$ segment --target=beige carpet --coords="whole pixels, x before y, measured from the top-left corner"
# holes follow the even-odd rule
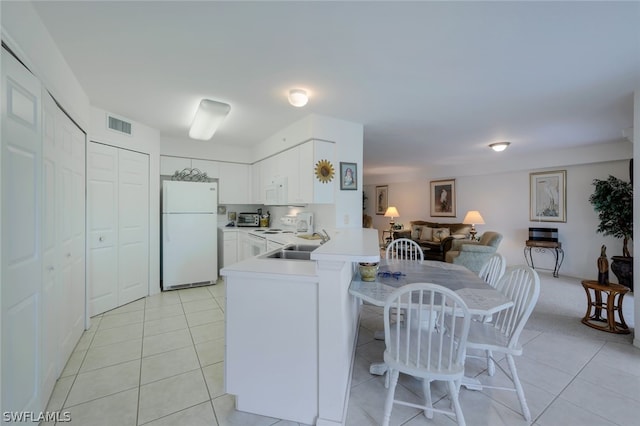
[[[631,342],[633,334],[621,335],[605,332],[591,328],[581,323],[587,308],[586,294],[581,284],[581,279],[566,277],[553,278],[550,272],[538,271],[541,284],[540,296],[533,313],[525,328],[533,330],[591,338],[602,340],[621,342]],[[625,321],[630,328],[634,328],[634,293],[627,293],[623,300],[623,313]]]

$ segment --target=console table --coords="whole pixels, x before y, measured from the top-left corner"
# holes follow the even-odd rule
[[[540,253],[544,253],[548,250],[554,255],[555,263],[553,271],[553,277],[558,277],[559,270],[564,258],[564,252],[560,242],[545,241],[527,240],[525,244],[524,252],[524,256],[527,263],[531,268],[535,269],[532,252]]]
[[[598,281],[590,280],[583,280],[582,284],[587,295],[587,310],[585,315],[581,322],[588,326],[600,330],[620,334],[629,334],[630,331],[624,320],[622,309],[622,303],[624,295],[629,291],[629,287],[614,283],[610,283],[607,285],[599,284]],[[603,301],[603,293],[606,293],[606,301]],[[615,316],[616,312],[620,321],[616,321]],[[606,317],[602,317],[603,309],[606,313]],[[604,324],[597,324],[593,322],[606,323]],[[592,298],[592,291],[594,297]]]

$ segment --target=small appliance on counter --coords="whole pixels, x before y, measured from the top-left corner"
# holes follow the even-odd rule
[[[237,214],[237,218],[236,225],[239,227],[260,227],[260,216],[258,213],[242,212]]]
[[[314,234],[314,220],[313,213],[309,212],[299,212],[296,217],[296,234]]]

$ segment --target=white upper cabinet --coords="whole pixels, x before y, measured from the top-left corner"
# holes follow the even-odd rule
[[[263,204],[263,190],[261,182],[261,175],[262,161],[258,161],[251,166],[251,184],[252,197],[251,202],[254,204]]]
[[[298,156],[298,178],[296,179],[298,183],[298,193],[291,201],[295,203],[313,203],[318,204],[334,202],[334,194],[335,188],[339,181],[339,166],[335,161],[335,143],[313,140],[296,147]],[[333,179],[329,182],[325,183],[320,182],[316,177],[315,172],[315,166],[319,160],[328,160],[334,167],[335,174]]]
[[[209,178],[220,178],[220,168],[222,163],[217,161],[196,159],[191,159],[191,168],[196,168],[202,172],[206,173]]]
[[[219,204],[250,204],[252,201],[251,178],[251,166],[246,164],[219,162]]]
[[[171,176],[177,171],[181,171],[186,168],[191,168],[191,159],[187,158],[166,156],[160,156],[160,175],[167,175]]]

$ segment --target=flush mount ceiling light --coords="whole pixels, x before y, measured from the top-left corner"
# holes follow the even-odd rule
[[[230,105],[228,104],[207,99],[203,99],[200,103],[197,111],[194,117],[189,133],[190,138],[201,140],[207,140],[211,139],[213,135],[230,111]]]
[[[510,142],[499,142],[495,143],[489,144],[489,148],[490,146],[494,151],[499,152],[504,151],[510,144]]]
[[[293,106],[298,107],[302,107],[306,105],[308,101],[308,96],[306,91],[302,89],[293,89],[289,91],[288,99],[289,103]]]

